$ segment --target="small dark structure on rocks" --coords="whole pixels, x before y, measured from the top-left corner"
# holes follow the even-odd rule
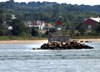
[[[49,35],[48,38],[48,42],[55,42],[55,41],[59,42],[63,42],[70,41],[70,36],[66,35]]]

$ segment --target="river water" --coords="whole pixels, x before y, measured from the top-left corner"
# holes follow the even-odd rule
[[[94,47],[94,49],[90,50],[86,49],[88,50],[83,49],[81,50],[32,50],[33,47],[37,48],[41,46],[42,44],[37,43],[31,44],[0,44],[0,72],[100,72],[100,42],[96,42],[92,43],[88,43],[86,44]]]

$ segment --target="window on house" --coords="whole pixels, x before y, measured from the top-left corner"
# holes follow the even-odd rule
[[[88,25],[88,29],[92,29],[92,25]]]

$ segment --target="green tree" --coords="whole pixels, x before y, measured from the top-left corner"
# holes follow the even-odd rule
[[[32,28],[26,28],[26,30],[25,30],[28,35],[31,35],[32,31]]]
[[[4,36],[7,35],[7,31],[3,26],[3,25],[5,21],[5,17],[4,10],[2,9],[0,9],[0,36]]]
[[[5,18],[4,10],[2,9],[0,9],[0,26],[2,26],[4,22]]]
[[[39,36],[39,34],[37,30],[33,28],[32,31],[31,35],[32,33],[32,36]]]
[[[14,19],[16,20],[13,20],[11,25],[13,26],[12,34],[17,36],[22,35],[26,32],[25,31],[26,28],[23,22],[21,21],[23,20],[18,19]]]
[[[6,8],[10,8],[13,9],[14,7],[14,0],[10,0],[6,2],[5,1],[5,6]]]
[[[94,29],[93,29],[95,33],[100,34],[100,22],[99,25],[98,23]]]
[[[78,30],[82,36],[83,35],[86,33],[86,26],[82,23],[78,23],[80,24],[76,27],[76,30]]]
[[[4,28],[1,26],[0,27],[0,36],[4,36],[8,35],[8,31]]]
[[[52,18],[53,22],[56,22],[58,20],[59,16],[59,6],[60,5],[57,4],[53,5],[53,9]]]

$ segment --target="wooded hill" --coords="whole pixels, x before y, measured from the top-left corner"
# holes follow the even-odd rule
[[[18,17],[24,20],[31,20],[35,19],[36,20],[40,20],[48,22],[54,22],[58,20],[60,15],[61,17],[62,15],[62,22],[65,23],[69,24],[70,23],[74,23],[74,24],[81,21],[85,19],[85,18],[94,17],[100,16],[100,5],[91,6],[87,5],[78,5],[64,4],[66,3],[59,4],[55,2],[28,2],[30,3],[20,2],[22,3],[15,2],[12,0],[5,2],[1,2],[0,4],[0,8],[2,8],[6,10],[6,13],[8,13],[14,14]]]
[[[86,30],[84,26],[81,26],[84,24],[80,24],[84,19],[92,17],[99,17],[100,15],[100,5],[91,6],[87,5],[73,5],[64,3],[60,4],[55,2],[28,2],[30,3],[20,2],[22,3],[15,2],[12,0],[9,1],[5,2],[0,2],[0,6],[1,12],[3,9],[4,15],[5,13],[7,17],[11,14],[15,14],[16,17],[22,21],[38,20],[43,21],[49,23],[53,23],[51,24],[56,25],[56,23],[59,19],[61,22],[61,27],[62,25],[63,29],[69,31],[67,30],[72,30],[72,32],[70,32],[72,35],[75,30],[83,31],[85,33]]]

